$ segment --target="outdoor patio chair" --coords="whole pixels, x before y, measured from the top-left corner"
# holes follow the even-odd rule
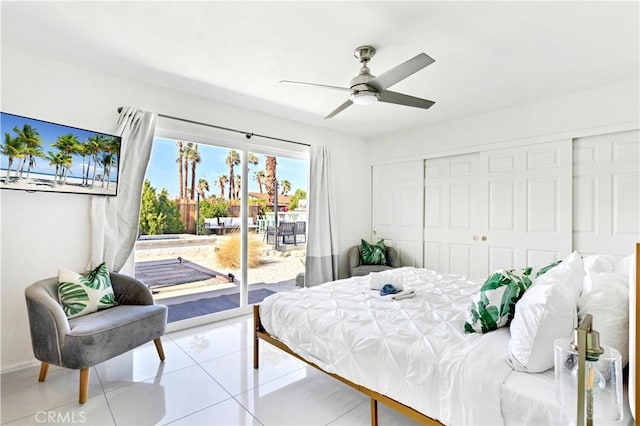
[[[292,241],[295,245],[295,222],[283,222],[279,224],[278,232],[278,236],[282,236],[282,240],[283,244],[287,241]]]
[[[295,245],[295,222],[282,222],[278,224],[277,237],[282,239],[282,244],[286,244],[287,240],[292,241]],[[265,241],[269,244],[275,244],[274,238],[275,234],[275,226],[268,226],[265,235]]]
[[[25,289],[25,294],[34,355],[41,363],[39,382],[45,381],[50,364],[72,369],[80,369],[79,404],[85,404],[87,397],[90,367],[117,356],[152,340],[154,341],[160,360],[164,362],[165,356],[160,338],[165,332],[167,313],[167,307],[163,305],[155,305],[150,291],[143,283],[133,277],[111,272],[110,278],[117,306],[80,316],[68,319],[58,299],[58,278],[49,278],[33,283]]]
[[[298,242],[303,242],[301,239],[304,239],[304,243],[305,241],[306,243],[306,222],[302,221],[296,221],[295,223],[294,242],[294,246]]]

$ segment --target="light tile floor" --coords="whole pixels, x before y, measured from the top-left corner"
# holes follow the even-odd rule
[[[252,317],[246,316],[172,333],[162,337],[167,360],[160,364],[153,342],[92,368],[88,400],[83,406],[77,403],[78,371],[51,367],[46,382],[38,383],[38,367],[5,374],[1,378],[1,424],[33,425],[54,424],[77,425],[145,425],[149,424],[202,425],[370,425],[369,400],[356,391],[264,342],[260,346],[260,370],[252,368]],[[413,421],[379,404],[380,425],[416,425]]]

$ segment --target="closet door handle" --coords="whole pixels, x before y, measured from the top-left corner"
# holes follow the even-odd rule
[[[486,241],[487,239],[487,237],[483,235],[481,238],[482,241]]]
[[[476,241],[480,238],[476,235],[474,235],[473,238],[474,241]]]

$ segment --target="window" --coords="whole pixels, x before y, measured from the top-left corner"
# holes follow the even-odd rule
[[[275,292],[294,288],[302,284],[306,249],[306,205],[309,163],[307,149],[263,146],[204,136],[197,137],[157,131],[143,188],[138,239],[135,252],[136,276],[150,287],[157,301],[169,307],[169,323],[205,315],[215,315],[225,311],[244,308]],[[247,265],[241,263],[240,248],[247,241]],[[246,228],[241,227],[243,212],[248,220]],[[246,184],[246,201],[242,196]]]

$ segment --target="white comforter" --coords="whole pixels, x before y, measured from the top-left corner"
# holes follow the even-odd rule
[[[316,287],[274,294],[263,301],[260,311],[262,323],[269,333],[289,346],[295,352],[329,372],[335,373],[353,382],[388,396],[446,424],[503,424],[500,406],[500,386],[511,370],[505,359],[509,337],[507,328],[483,335],[464,333],[465,311],[471,303],[471,298],[481,284],[456,275],[442,275],[425,269],[401,268],[391,272],[408,288],[415,290],[416,297],[395,301],[381,299],[374,290],[369,290],[369,277],[358,277],[332,282]]]

